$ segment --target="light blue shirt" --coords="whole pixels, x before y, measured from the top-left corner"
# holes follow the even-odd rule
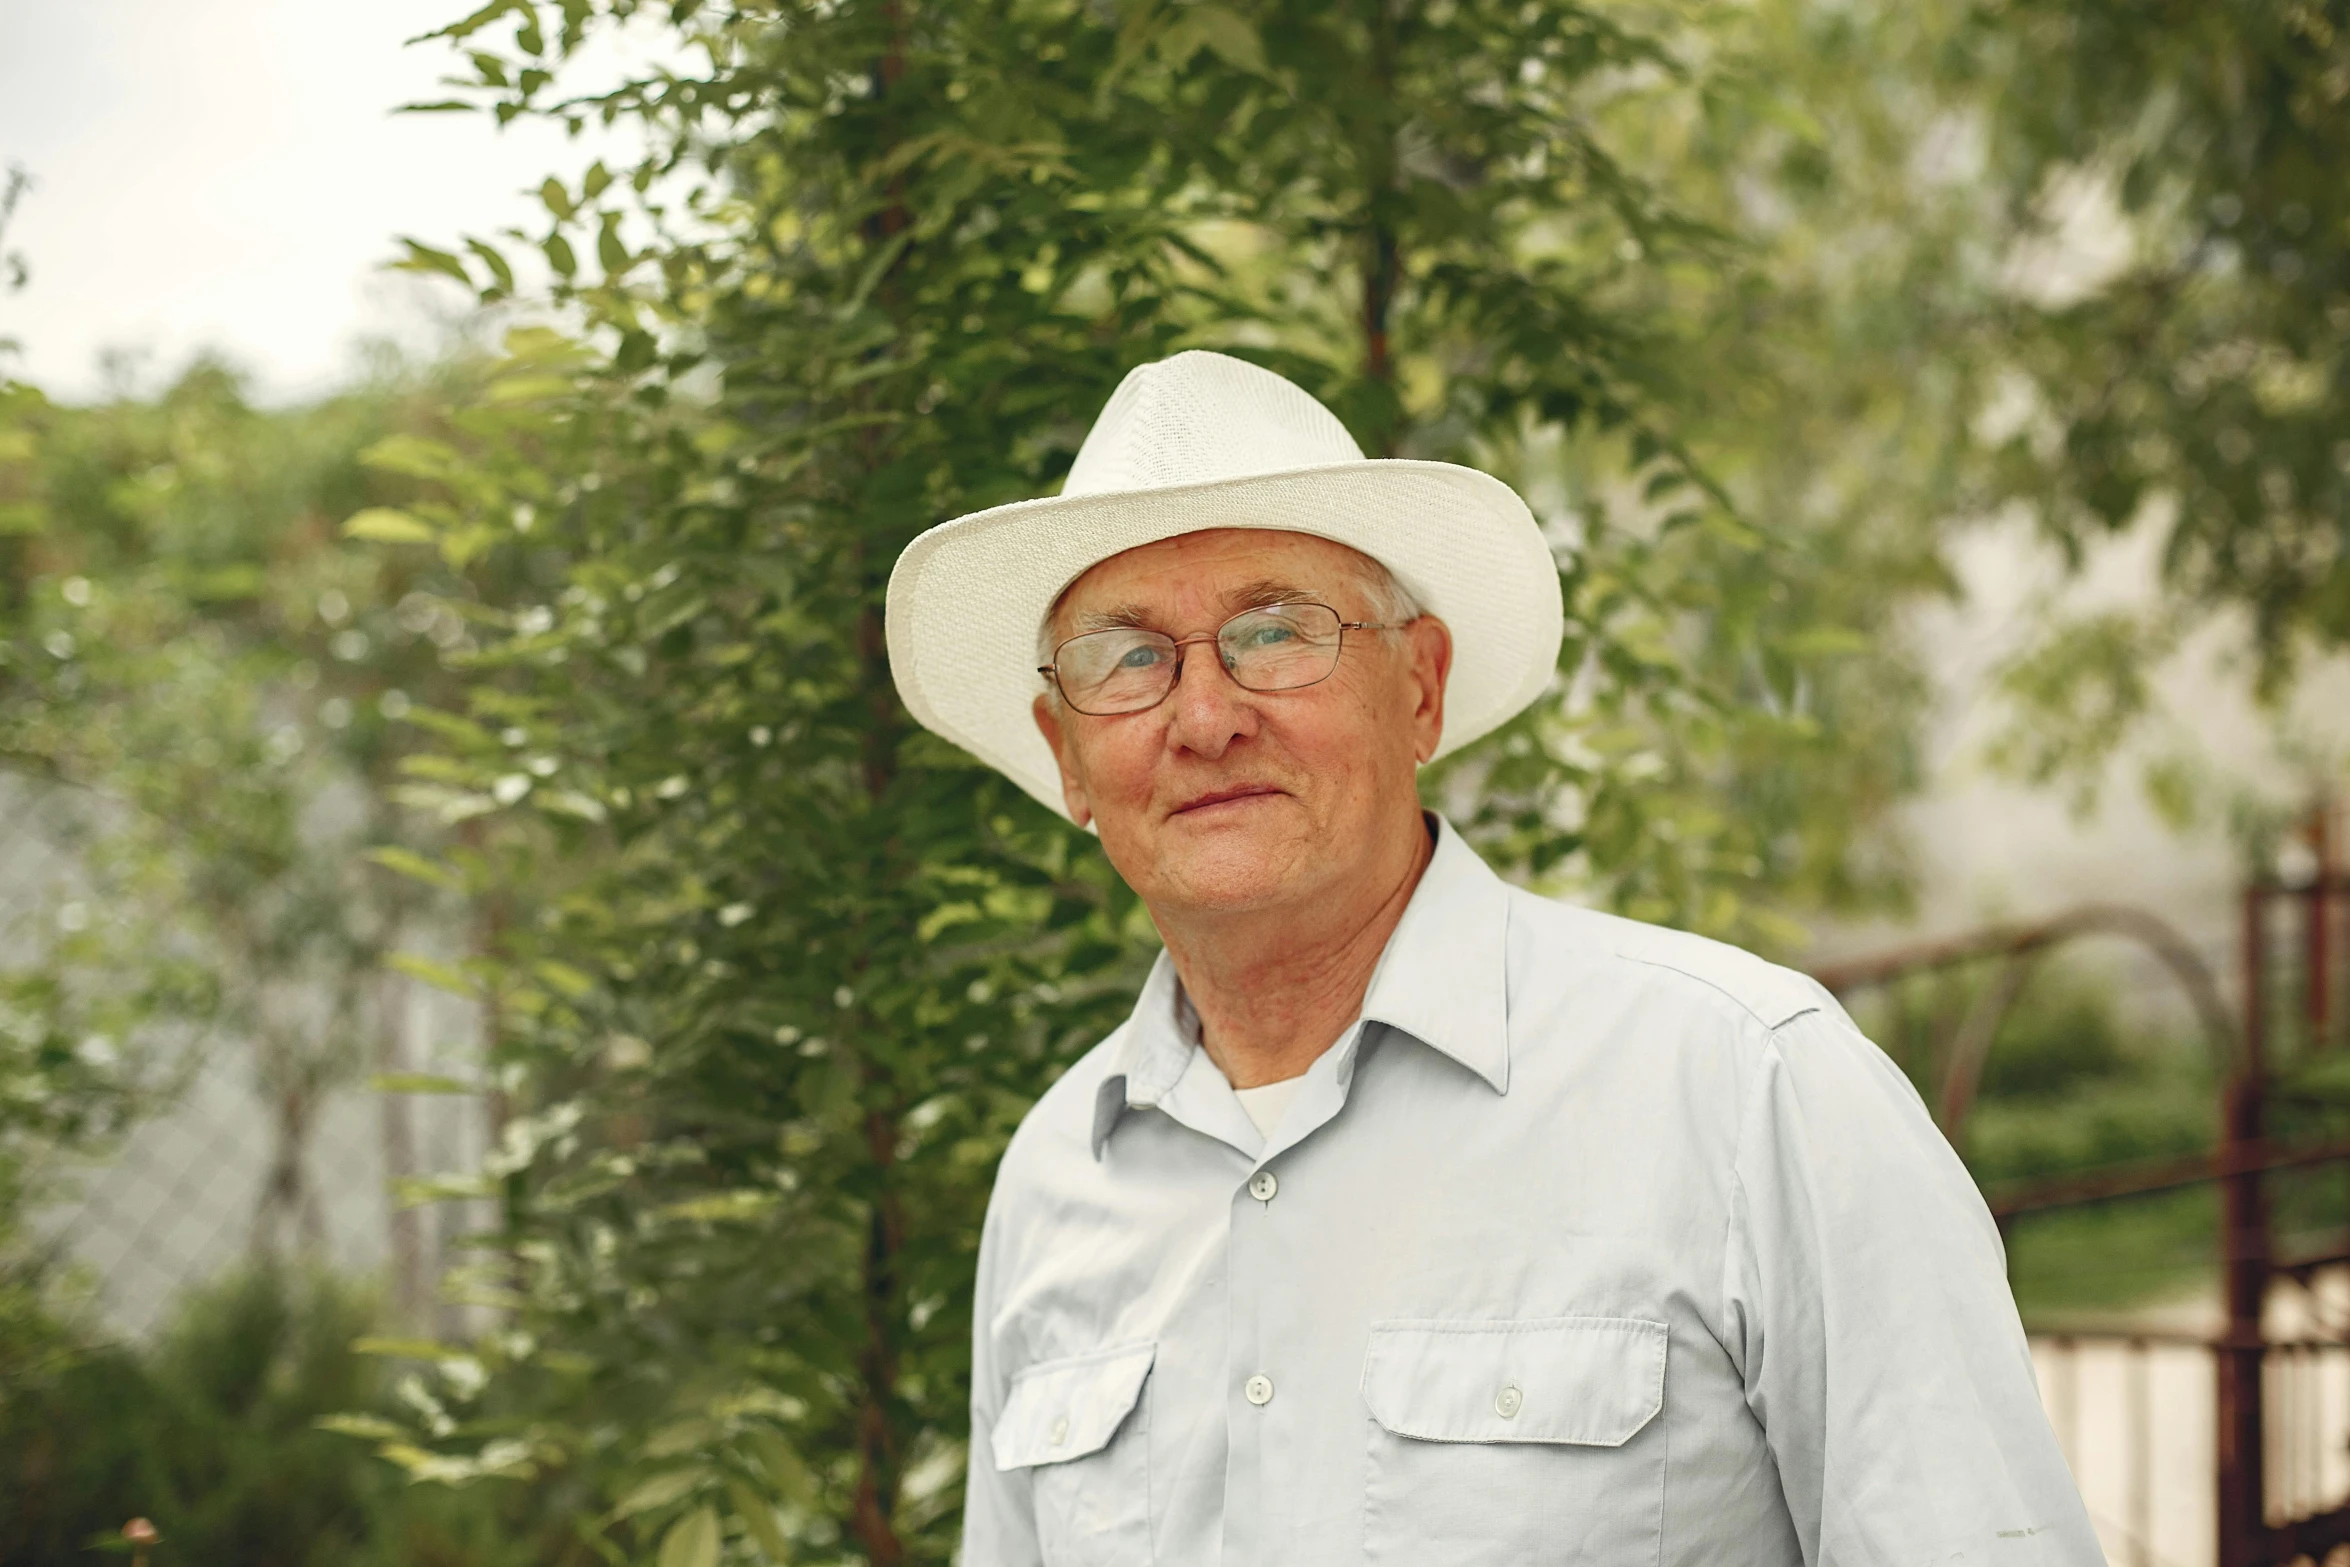
[[[965,1567],[1296,1567],[1363,1562],[1415,1567],[2100,1563],[2100,1550],[2041,1408],[1994,1227],[1972,1183],[1906,1080],[1813,981],[1725,945],[1543,900],[1505,884],[1447,827],[1375,974],[1358,1025],[1315,1062],[1268,1140],[1198,1044],[1171,964],[1162,956],[1130,1019],[1054,1084],[1012,1139],[990,1204],[979,1265]]]

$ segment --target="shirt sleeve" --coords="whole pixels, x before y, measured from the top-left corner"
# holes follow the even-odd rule
[[[2105,1560],[2040,1401],[2024,1335],[2006,1282],[2002,1242],[1973,1182],[1906,1079],[1832,1004],[1772,1030],[1746,1094],[1734,1168],[1724,1267],[1724,1321],[1749,1404],[1764,1430],[1808,1567],[1871,1567],[1888,1563],[2024,1563],[2090,1567]]]
[[[999,1303],[997,1281],[1003,1246],[1001,1216],[1004,1189],[999,1182],[983,1227],[974,1297],[971,1420],[960,1567],[1041,1567],[1041,1552],[1034,1521],[1030,1470],[998,1471],[992,1455],[990,1436],[1004,1405],[1008,1385],[994,1341],[993,1325]]]

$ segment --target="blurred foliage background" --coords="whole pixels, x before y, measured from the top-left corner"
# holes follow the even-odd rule
[[[1517,483],[1558,543],[1571,627],[1554,696],[1429,779],[1429,794],[1499,866],[1541,888],[1791,954],[1817,918],[1900,914],[1913,883],[1896,809],[1919,788],[1926,684],[1911,615],[1957,591],[1953,551],[1982,519],[2025,516],[2079,561],[2118,531],[2157,530],[2164,588],[2153,607],[2052,622],[2006,672],[2005,764],[2053,788],[2093,784],[2146,711],[2146,669],[2203,625],[2241,628],[2244,699],[2278,703],[2350,639],[2348,8],[2338,1],[1573,4],[1558,0],[828,0],[821,4],[494,0],[448,26],[452,111],[633,127],[641,163],[551,171],[532,223],[501,234],[409,238],[404,266],[463,283],[503,335],[296,408],[253,407],[231,368],[201,362],[158,395],[67,407],[18,382],[0,394],[0,810],[42,813],[80,880],[0,950],[0,1560],[71,1561],[133,1511],[156,1517],[165,1561],[943,1562],[957,1531],[972,1252],[994,1160],[1028,1102],[1121,1014],[1153,943],[1147,919],[1082,837],[904,718],[882,652],[882,584],[902,544],[941,518],[1051,489],[1123,371],[1183,345],[1245,353],[1323,395],[1372,452],[1471,461]],[[151,1343],[108,1343],[33,1215],[72,1159],[119,1147],[213,1038],[245,1043],[281,1154],[240,1273],[193,1297]],[[2150,1036],[2092,969],[2051,969],[2003,1031],[1965,1151],[1988,1181],[2206,1145],[2214,1087],[2193,1043]],[[479,1169],[413,1173],[404,1201],[470,1203],[479,1231],[434,1301],[318,1276],[298,1157],[324,1095],[372,1077],[382,1093],[478,1096],[498,1139]],[[2210,1220],[2189,1198],[2103,1243],[2156,1265],[2050,1272],[2033,1299],[2110,1305],[2189,1279]],[[413,1072],[397,1019],[410,980],[461,995],[481,1022],[477,1070],[459,1079]],[[1870,1024],[1921,1077],[1949,995],[1888,994]],[[583,89],[570,66],[612,28],[662,33],[661,68]]]

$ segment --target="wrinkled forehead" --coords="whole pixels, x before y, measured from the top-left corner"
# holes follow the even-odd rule
[[[1350,615],[1361,611],[1363,596],[1382,570],[1371,558],[1347,546],[1315,535],[1266,529],[1225,528],[1195,531],[1130,549],[1100,561],[1069,585],[1046,613],[1046,628],[1066,633],[1117,625],[1149,625],[1163,629],[1171,622],[1228,615],[1265,604],[1302,600],[1328,603]]]

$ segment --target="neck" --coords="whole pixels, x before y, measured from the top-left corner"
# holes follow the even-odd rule
[[[1320,888],[1302,905],[1191,917],[1159,915],[1160,931],[1188,997],[1201,1020],[1203,1048],[1235,1088],[1255,1087],[1301,1075],[1359,1016],[1373,972],[1432,855],[1433,841],[1416,809],[1407,832],[1396,832],[1341,888]]]

